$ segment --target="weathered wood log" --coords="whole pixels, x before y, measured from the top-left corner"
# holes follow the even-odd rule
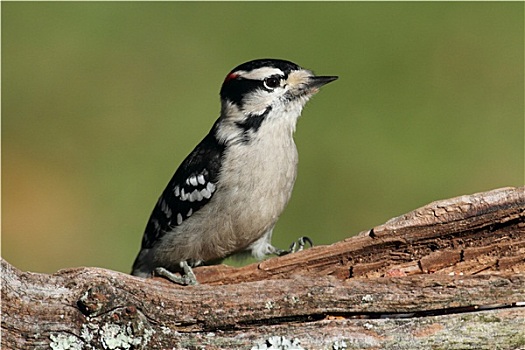
[[[143,279],[100,268],[78,268],[62,270],[52,275],[21,272],[2,259],[2,349],[270,349],[408,349],[431,348],[462,349],[525,349],[525,188],[505,188],[492,191],[435,202],[353,237],[329,246],[322,246],[239,268],[212,266],[194,269],[201,285],[181,287],[159,278]]]

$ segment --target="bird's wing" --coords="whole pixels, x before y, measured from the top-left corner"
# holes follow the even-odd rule
[[[174,231],[174,229],[209,202],[217,190],[217,185],[224,148],[210,132],[195,148],[180,165],[160,197],[154,208],[146,227],[142,242],[142,249],[150,249],[164,234]]]

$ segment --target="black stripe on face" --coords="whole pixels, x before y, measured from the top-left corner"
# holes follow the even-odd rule
[[[258,89],[264,89],[263,81],[257,80],[252,80],[246,79],[239,77],[235,77],[237,78],[230,79],[224,82],[220,94],[221,100],[228,100],[242,108],[244,96]]]
[[[221,100],[228,100],[242,109],[243,104],[242,101],[246,95],[259,89],[263,89],[269,91],[264,85],[263,80],[255,80],[243,78],[244,77],[236,72],[250,72],[262,68],[276,68],[283,72],[281,79],[286,79],[290,72],[301,69],[300,67],[292,62],[278,59],[258,59],[241,64],[232,70],[226,77],[223,83],[220,93]]]
[[[250,137],[249,132],[256,133],[259,129],[269,113],[273,109],[269,105],[263,113],[259,115],[255,114],[250,114],[244,121],[240,122],[235,122],[236,126],[243,130],[243,141],[249,141]]]

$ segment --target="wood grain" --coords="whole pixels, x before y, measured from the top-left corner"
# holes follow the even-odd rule
[[[2,349],[267,349],[271,347],[285,349],[405,349],[428,348],[465,349],[525,349],[525,188],[505,188],[492,191],[435,202],[355,236],[329,246],[319,246],[297,253],[238,268],[213,266],[194,269],[201,285],[181,287],[159,278],[144,279],[100,268],[79,268],[62,270],[52,275],[22,272],[2,260],[1,292],[2,300]]]

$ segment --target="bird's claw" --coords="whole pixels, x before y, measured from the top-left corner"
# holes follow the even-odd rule
[[[303,250],[307,242],[311,247],[313,247],[313,243],[311,239],[305,236],[303,236],[298,239],[298,240],[293,242],[290,246],[288,250],[278,250],[277,253],[278,256],[283,256],[292,253],[298,252]]]
[[[157,267],[154,271],[155,275],[163,277],[169,280],[174,283],[185,286],[188,285],[197,285],[198,282],[194,273],[192,269],[186,261],[181,261],[180,265],[183,270],[183,273],[177,274],[170,271],[163,267]]]
[[[301,237],[296,241],[292,243],[289,249],[290,253],[302,251],[307,242],[310,246],[311,247],[313,247],[313,243],[311,239],[308,237],[305,236]]]

